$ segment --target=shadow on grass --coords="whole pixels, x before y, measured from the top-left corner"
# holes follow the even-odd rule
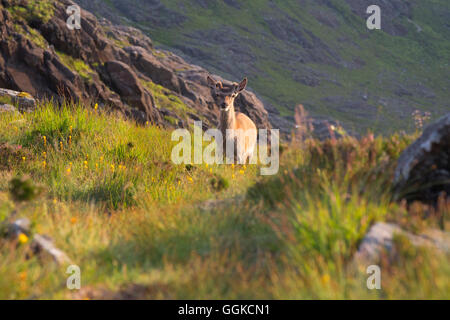
[[[194,257],[209,260],[212,256],[219,257],[228,256],[232,257],[232,264],[238,264],[248,268],[260,262],[262,256],[275,256],[283,251],[283,245],[271,227],[253,210],[243,207],[232,207],[222,210],[205,212],[196,208],[156,214],[146,213],[139,222],[123,227],[128,228],[126,237],[119,238],[110,246],[93,254],[91,258],[97,261],[98,268],[103,273],[112,274],[121,270],[125,265],[127,270],[137,269],[141,272],[164,268],[168,265],[177,266],[182,266],[190,263]]]

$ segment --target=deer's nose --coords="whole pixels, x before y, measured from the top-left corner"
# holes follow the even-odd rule
[[[227,106],[225,102],[224,101],[221,105],[222,108],[226,108]]]

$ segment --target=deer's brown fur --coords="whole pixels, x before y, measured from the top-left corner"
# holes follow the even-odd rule
[[[220,109],[219,124],[219,128],[224,138],[223,145],[224,154],[226,151],[227,140],[228,143],[231,139],[235,147],[234,153],[235,159],[240,163],[244,163],[252,157],[257,141],[257,129],[255,124],[249,117],[242,113],[235,111],[234,102],[236,98],[245,88],[247,84],[247,77],[238,84],[236,83],[226,86],[222,82],[213,80],[212,78],[208,76],[207,81],[213,91],[213,94]]]

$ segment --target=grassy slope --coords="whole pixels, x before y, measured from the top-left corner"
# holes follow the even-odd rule
[[[29,217],[33,223],[33,231],[52,236],[57,246],[66,252],[81,269],[83,292],[78,297],[89,296],[88,291],[96,297],[127,289],[133,297],[154,298],[449,298],[450,263],[447,258],[411,246],[399,238],[399,260],[395,263],[382,262],[383,291],[367,291],[365,270],[353,270],[347,263],[371,222],[378,220],[396,220],[415,230],[434,224],[450,208],[441,208],[436,219],[422,220],[423,208],[417,206],[414,216],[398,204],[390,202],[390,182],[396,157],[412,138],[398,136],[358,141],[348,138],[338,143],[311,141],[303,145],[294,144],[282,153],[280,175],[263,178],[257,176],[258,167],[204,166],[189,167],[172,165],[169,158],[171,147],[170,132],[154,127],[139,127],[130,122],[77,106],[68,106],[56,111],[51,104],[45,104],[33,113],[21,115],[1,115],[0,120],[0,141],[22,146],[21,153],[4,165],[0,173],[0,220],[8,221],[10,215],[15,209],[20,217]],[[65,286],[65,268],[41,262],[35,257],[26,260],[29,243],[18,245],[0,238],[0,298],[73,298]],[[14,203],[8,192],[8,182],[13,176],[27,174],[46,191],[38,199],[28,203]],[[199,209],[198,203],[211,198],[225,199],[245,194],[245,198],[239,206],[227,201],[222,207],[215,205],[206,211]],[[227,190],[217,190],[210,183],[214,176],[224,177],[231,184]],[[132,289],[131,284],[144,285],[146,290]]]
[[[329,6],[310,1],[295,1],[291,0],[273,1],[262,0],[248,1],[239,1],[240,9],[227,5],[222,1],[210,1],[206,7],[194,2],[172,0],[163,2],[167,7],[186,16],[186,21],[179,26],[170,27],[146,24],[145,20],[138,21],[156,42],[169,47],[185,44],[203,51],[209,60],[194,61],[231,78],[239,78],[241,74],[229,74],[220,67],[223,51],[220,42],[209,41],[206,46],[204,40],[191,37],[198,32],[226,27],[238,34],[234,36],[237,47],[242,41],[255,58],[252,66],[240,67],[239,72],[245,71],[251,77],[251,87],[263,98],[277,107],[283,115],[292,115],[296,104],[303,103],[314,116],[324,116],[344,121],[347,127],[364,133],[367,128],[386,133],[401,129],[413,129],[408,118],[414,109],[429,111],[438,116],[450,107],[448,102],[450,37],[446,28],[447,18],[442,12],[448,12],[447,0],[436,0],[429,2],[411,0],[413,21],[423,29],[416,33],[416,26],[404,17],[397,17],[395,21],[409,31],[408,36],[393,36],[381,31],[367,31],[365,20],[352,13],[349,6],[342,1],[329,0]],[[352,64],[355,60],[364,61],[365,65],[359,68],[346,68],[317,63],[300,63],[294,52],[304,53],[304,48],[293,42],[283,42],[272,34],[264,17],[285,20],[289,17],[311,32],[348,64]],[[318,87],[310,87],[294,81],[292,77],[294,73],[307,74],[308,68],[326,77]],[[333,14],[340,26],[331,27],[321,23],[310,13],[319,9],[325,14]],[[368,93],[367,107],[359,110],[349,106],[348,101],[355,101],[361,105],[365,103],[361,97]],[[400,85],[406,87],[414,95],[400,97],[394,93]],[[416,88],[422,85],[436,93],[434,98],[427,97]],[[334,97],[343,97],[346,102],[340,102]],[[312,41],[308,34],[304,34],[307,41]],[[332,62],[332,53],[325,53]],[[324,97],[333,97],[331,101],[325,101]],[[316,53],[324,54],[321,49]]]

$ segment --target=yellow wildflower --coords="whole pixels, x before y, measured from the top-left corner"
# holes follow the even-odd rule
[[[245,171],[243,170],[241,170],[239,171],[241,175],[244,175],[245,173]]]
[[[42,164],[45,169],[47,164],[46,162],[47,161],[43,161]]]
[[[72,225],[77,223],[77,218],[76,217],[72,217],[70,220],[70,221]]]
[[[98,103],[96,103],[94,107],[95,110],[99,109],[98,108]]]
[[[324,274],[321,278],[321,280],[324,285],[328,284],[330,280],[330,276],[328,274]]]
[[[27,243],[29,239],[28,236],[23,233],[20,233],[18,237],[18,239],[19,243],[23,244]]]
[[[19,278],[22,282],[23,281],[27,278],[27,272],[25,271],[21,272],[19,274]]]
[[[22,160],[25,161],[26,161],[26,157],[22,157]]]

